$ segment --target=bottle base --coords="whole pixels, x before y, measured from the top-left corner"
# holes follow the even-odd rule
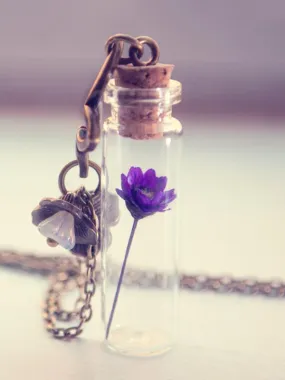
[[[130,328],[124,327],[118,327],[112,331],[109,337],[105,342],[105,346],[111,351],[121,355],[133,357],[139,357],[144,358],[157,356],[162,355],[166,353],[172,349],[172,343],[168,336],[165,332],[156,330],[151,330],[141,331]]]

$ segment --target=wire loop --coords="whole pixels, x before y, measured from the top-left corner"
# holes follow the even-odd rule
[[[62,194],[65,195],[69,192],[68,191],[65,184],[65,179],[68,172],[74,167],[78,166],[80,163],[76,160],[70,162],[66,165],[64,167],[61,171],[59,175],[58,182],[59,188]],[[101,181],[101,169],[99,165],[92,161],[88,161],[88,167],[90,167],[95,170],[98,176],[98,182],[97,186],[95,190],[90,192],[90,194],[94,195],[98,193],[100,191]]]

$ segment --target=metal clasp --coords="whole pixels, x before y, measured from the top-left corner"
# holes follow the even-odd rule
[[[89,152],[93,151],[99,143],[101,131],[101,115],[99,105],[110,75],[117,64],[126,65],[130,63],[136,66],[140,66],[153,65],[157,63],[159,56],[159,48],[156,42],[149,37],[145,36],[134,38],[128,35],[122,34],[116,34],[108,39],[105,47],[107,52],[107,57],[86,99],[84,106],[84,113],[87,126],[81,126],[78,131],[76,137],[76,154],[79,166],[79,174],[81,178],[86,178],[88,175]],[[147,62],[139,61],[143,54],[145,43],[151,50],[152,56]],[[129,58],[121,58],[125,41],[130,44],[129,54]]]
[[[86,178],[88,175],[89,152],[93,151],[99,143],[100,137],[101,116],[99,106],[102,96],[109,79],[109,75],[113,69],[119,62],[122,52],[123,46],[122,42],[116,41],[113,44],[105,61],[90,90],[84,105],[84,113],[87,125],[79,127],[76,137],[76,154],[79,166],[79,174],[81,178]]]

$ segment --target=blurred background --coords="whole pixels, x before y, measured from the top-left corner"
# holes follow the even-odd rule
[[[0,35],[1,49],[0,72],[0,107],[41,107],[47,109],[53,106],[61,108],[66,106],[78,110],[105,56],[104,43],[110,35],[117,33],[127,33],[135,36],[148,34],[159,42],[161,49],[161,62],[176,64],[174,77],[183,82],[184,90],[183,109],[190,113],[239,114],[285,116],[285,52],[284,45],[285,23],[284,0],[181,0],[175,1],[155,0],[135,0],[105,1],[83,0],[17,1],[1,0],[0,9]]]

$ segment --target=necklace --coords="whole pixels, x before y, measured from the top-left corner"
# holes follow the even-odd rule
[[[67,339],[74,338],[82,332],[82,325],[90,320],[92,316],[91,299],[96,290],[96,284],[101,282],[99,265],[96,266],[96,258],[91,249],[85,261],[72,257],[58,256],[38,256],[32,253],[23,253],[7,250],[0,250],[0,266],[12,270],[26,272],[44,277],[51,276],[51,281],[45,299],[43,310],[43,316],[46,330],[58,339]],[[204,292],[213,292],[219,294],[236,294],[248,296],[259,296],[281,298],[285,297],[285,282],[273,280],[267,281],[251,278],[237,278],[229,276],[210,276],[199,274],[193,274],[179,273],[179,283],[181,291]],[[125,272],[124,286],[146,288],[167,288],[168,280],[162,273],[140,270],[129,268]],[[79,296],[76,300],[73,311],[67,311],[62,308],[61,303],[62,294],[79,289]],[[74,323],[70,328],[57,327],[57,323]],[[111,269],[115,279],[120,269],[119,265]]]

